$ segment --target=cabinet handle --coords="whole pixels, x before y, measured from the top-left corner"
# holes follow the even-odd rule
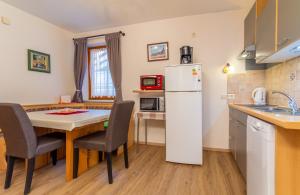
[[[289,38],[285,38],[281,40],[277,45],[278,47],[282,47],[288,43],[290,39]]]
[[[236,121],[237,125],[240,126],[244,126],[244,124],[242,122],[238,121]]]

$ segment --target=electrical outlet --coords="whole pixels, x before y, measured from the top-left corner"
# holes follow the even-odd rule
[[[225,95],[221,95],[221,99],[226,100],[234,100],[236,95],[234,94],[227,94]]]
[[[296,78],[296,74],[297,73],[294,72],[290,73],[290,77],[289,75],[290,81],[294,81]]]
[[[230,100],[234,100],[236,95],[237,94],[227,94],[227,99]]]

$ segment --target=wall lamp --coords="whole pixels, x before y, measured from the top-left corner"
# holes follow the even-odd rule
[[[223,69],[223,72],[224,74],[231,73],[234,71],[234,67],[229,63],[226,63],[226,64]]]

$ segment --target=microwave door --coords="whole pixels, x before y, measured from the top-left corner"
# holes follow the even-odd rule
[[[143,85],[146,86],[156,86],[157,85],[156,78],[144,78],[143,81]]]
[[[141,98],[140,101],[140,110],[149,111],[155,111],[157,110],[159,105],[158,106],[156,98]]]

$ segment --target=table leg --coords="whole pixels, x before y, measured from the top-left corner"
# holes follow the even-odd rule
[[[145,143],[147,146],[147,138],[148,132],[147,127],[148,123],[147,125],[147,119],[145,119]]]
[[[0,136],[0,170],[6,170],[7,165],[6,160],[6,147],[3,135],[1,138]]]
[[[139,151],[139,134],[140,128],[139,130],[140,124],[140,120],[138,117],[137,126],[137,151]]]
[[[66,134],[66,181],[71,181],[73,178],[73,149],[74,151],[73,142],[73,136],[72,131],[67,131]]]

